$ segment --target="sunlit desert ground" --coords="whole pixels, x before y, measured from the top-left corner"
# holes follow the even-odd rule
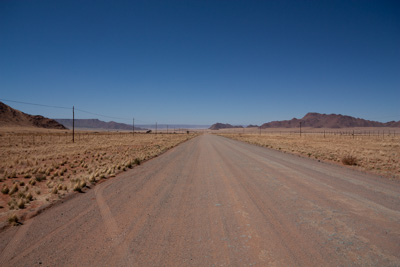
[[[255,128],[253,129],[242,129],[215,131],[214,132],[230,138],[285,152],[299,155],[319,160],[327,161],[349,166],[356,169],[380,175],[390,179],[400,179],[400,129],[379,128],[337,129],[304,129],[300,137],[299,129],[264,129],[260,130]]]
[[[75,133],[75,143],[72,142],[72,136],[70,131],[29,130],[13,129],[1,129],[0,136],[0,186],[1,190],[0,207],[0,222],[4,222],[15,214],[20,218],[34,212],[39,208],[63,198],[72,192],[82,192],[102,180],[112,177],[164,152],[169,149],[197,135],[195,134],[152,134],[136,133],[133,137],[132,133],[84,132]]]

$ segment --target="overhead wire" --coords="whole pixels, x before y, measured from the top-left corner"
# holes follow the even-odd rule
[[[8,102],[11,102],[23,104],[39,106],[48,107],[54,108],[67,109],[71,110],[73,108],[59,106],[47,105],[43,104],[33,103],[18,101],[13,100],[3,99],[0,98],[0,100]]]
[[[71,110],[74,108],[70,107],[66,107],[60,106],[50,105],[35,103],[19,101],[7,99],[4,99],[0,98],[0,102],[1,101],[16,103],[30,105],[46,107],[53,108],[65,109],[73,111]],[[132,121],[132,118],[127,118],[110,116],[106,115],[83,110],[75,107],[74,110],[77,111],[89,114],[107,118],[114,119],[122,120],[127,121]],[[147,122],[142,121],[140,120],[136,120],[146,124]]]
[[[109,118],[123,120],[127,120],[131,121],[132,119],[117,117],[109,116],[100,114],[87,111],[76,108],[75,109],[75,110],[85,113],[98,116]]]

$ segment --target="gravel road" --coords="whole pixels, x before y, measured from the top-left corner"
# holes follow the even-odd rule
[[[346,168],[295,156],[212,135],[202,135],[176,147],[164,154],[137,167],[51,208],[20,226],[10,228],[0,233],[0,266],[259,266],[400,266],[400,183]]]

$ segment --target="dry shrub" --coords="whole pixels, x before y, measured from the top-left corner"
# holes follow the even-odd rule
[[[19,199],[19,200],[17,204],[18,208],[23,209],[25,208],[25,201],[23,199]]]
[[[24,197],[28,200],[26,201],[32,201],[33,199],[33,197],[31,193],[30,192]]]
[[[354,156],[348,155],[346,156],[344,156],[341,160],[341,162],[345,165],[357,165],[357,160]]]
[[[9,189],[7,186],[7,185],[4,184],[1,190],[2,193],[4,194],[8,194],[10,190]]]
[[[96,182],[96,179],[94,175],[91,175],[89,179],[89,182],[93,184],[97,183]]]
[[[73,190],[79,192],[81,192],[81,188],[77,182],[73,187]]]
[[[16,182],[12,187],[10,191],[9,190],[9,195],[11,195],[18,191],[18,186]]]
[[[18,216],[15,214],[14,214],[8,218],[8,220],[9,224],[13,225],[17,225],[19,222]]]

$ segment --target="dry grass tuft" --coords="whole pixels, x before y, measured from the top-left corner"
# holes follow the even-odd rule
[[[73,190],[78,192],[82,192],[82,188],[79,182],[78,182],[73,186]]]
[[[9,195],[13,195],[14,193],[18,191],[19,187],[18,189],[18,184],[16,183],[14,184],[13,185],[10,191],[9,190]]]
[[[17,215],[15,214],[11,215],[8,219],[8,223],[12,225],[16,225],[19,224],[19,220]]]
[[[25,197],[28,202],[29,202],[33,200],[33,197],[31,193],[29,192]]]
[[[341,160],[341,162],[345,165],[357,165],[357,159],[354,157],[350,155],[346,155],[348,156],[344,156]]]
[[[25,207],[25,202],[22,198],[18,200],[17,205],[19,209],[24,209]]]
[[[10,190],[9,189],[7,185],[3,184],[3,186],[1,190],[2,193],[4,194],[8,194]]]

